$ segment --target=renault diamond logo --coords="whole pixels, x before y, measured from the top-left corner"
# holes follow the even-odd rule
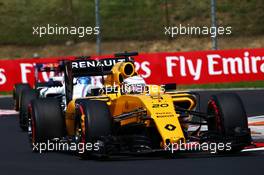
[[[175,126],[171,124],[167,124],[165,127],[165,129],[170,130],[168,131],[172,131],[176,129],[176,126]]]

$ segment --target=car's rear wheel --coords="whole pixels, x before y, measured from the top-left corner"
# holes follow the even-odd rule
[[[42,142],[46,143],[49,140],[51,140],[55,138],[60,138],[65,136],[66,131],[65,126],[65,122],[59,100],[51,98],[48,98],[44,99],[36,99],[32,101],[29,107],[29,117],[30,117],[28,130],[29,132],[29,138],[32,143],[33,144],[42,143]]]
[[[95,100],[79,99],[81,100],[76,100],[77,107],[76,112],[76,125],[75,123],[76,140],[77,144],[87,145],[88,144],[92,144],[91,149],[87,150],[85,146],[84,146],[82,150],[78,150],[78,155],[83,158],[87,158],[88,155],[91,155],[91,153],[96,153],[100,154],[104,152],[103,147],[100,147],[100,143],[97,141],[101,141],[105,136],[110,136],[112,133],[112,119],[111,114],[107,105],[106,102]]]
[[[15,84],[13,90],[13,91],[14,107],[16,111],[19,111],[19,102],[20,94],[21,94],[23,90],[27,89],[31,89],[30,85],[26,83],[17,83],[19,84]]]
[[[231,93],[222,93],[211,96],[211,97],[208,103],[208,111],[209,116],[211,116],[208,120],[208,129],[209,133],[214,133],[219,136],[217,142],[224,142],[224,144],[229,144],[228,149],[218,150],[219,153],[238,152],[242,150],[245,147],[251,144],[251,138],[250,131],[248,125],[247,117],[244,106],[240,98],[237,94]]]
[[[27,131],[28,127],[28,105],[30,104],[31,100],[36,99],[38,96],[35,90],[31,89],[25,89],[21,92],[20,96],[20,100],[19,113],[19,123],[20,127],[23,131]]]

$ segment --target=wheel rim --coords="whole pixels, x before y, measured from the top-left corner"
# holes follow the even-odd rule
[[[221,122],[221,115],[218,107],[217,106],[217,105],[215,101],[211,99],[208,104],[209,110],[209,115],[214,115],[215,117],[213,126],[215,127],[213,128],[220,132],[223,132]]]
[[[29,110],[28,121],[28,133],[30,141],[32,144],[35,144],[36,140],[36,131],[34,118],[33,114],[32,107],[33,106],[29,105],[28,110]]]
[[[85,117],[83,109],[80,105],[79,107],[79,111],[81,116],[80,115],[80,120],[77,122],[75,128],[76,126],[75,133],[75,137],[77,144],[81,144],[82,148],[81,146],[80,149],[85,150],[81,154],[79,149],[78,152],[80,155],[85,153],[86,136],[85,127]]]

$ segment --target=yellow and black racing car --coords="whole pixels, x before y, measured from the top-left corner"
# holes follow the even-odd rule
[[[208,102],[208,109],[207,113],[199,112],[198,107],[199,99],[196,93],[177,91],[175,84],[168,84],[163,86],[151,85],[147,85],[135,70],[134,62],[132,57],[137,53],[124,53],[120,54],[116,54],[114,58],[98,60],[88,59],[69,61],[65,63],[65,90],[66,104],[64,109],[59,100],[52,98],[34,99],[31,103],[29,109],[29,116],[30,120],[29,131],[29,135],[33,145],[44,143],[48,141],[73,143],[85,145],[89,143],[96,145],[96,149],[92,150],[85,149],[78,154],[82,157],[86,157],[94,154],[104,156],[108,156],[122,154],[136,154],[156,152],[166,152],[170,151],[179,144],[189,144],[192,148],[193,143],[199,144],[206,143],[222,143],[229,146],[227,150],[218,149],[217,152],[223,153],[240,151],[251,144],[251,136],[248,126],[246,113],[243,105],[238,95],[229,93],[224,93],[213,95]],[[83,86],[82,91],[74,86]],[[84,85],[78,82],[89,82]],[[204,126],[208,127],[205,131],[203,130]]]

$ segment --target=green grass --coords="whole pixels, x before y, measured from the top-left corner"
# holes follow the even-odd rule
[[[181,24],[189,24],[193,26],[210,26],[210,0],[190,1],[192,0],[167,0],[167,4],[169,15],[166,17],[166,5],[165,0],[107,0],[101,0],[100,4],[103,41],[111,40],[143,40],[166,39],[163,27],[168,24],[174,26]],[[95,22],[94,7],[94,0],[0,0],[0,44],[37,45],[63,43],[68,40],[83,41],[95,41],[95,36],[89,36],[82,38],[75,36],[64,35],[56,36],[46,36],[41,38],[32,35],[33,30],[32,26],[46,26],[47,24],[63,26],[94,26]],[[220,0],[217,5],[217,14],[219,25],[227,26],[230,25],[233,27],[233,35],[241,36],[254,35],[259,35],[263,34],[264,28],[264,12],[263,14],[264,5],[263,0]],[[68,2],[72,1],[72,6]]]
[[[8,92],[0,92],[0,95],[12,95],[12,91]]]

